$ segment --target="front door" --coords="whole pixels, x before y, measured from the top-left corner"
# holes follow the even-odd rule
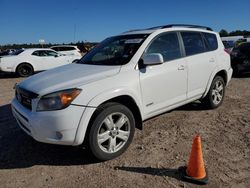
[[[151,116],[156,115],[160,112],[162,112],[169,107],[183,101],[187,99],[187,72],[186,63],[181,52],[178,35],[174,32],[170,32],[161,34],[155,38],[146,50],[145,49],[144,55],[154,53],[158,53],[162,54],[164,60],[163,64],[148,66],[140,69],[140,79],[142,98],[143,99],[144,113],[147,117]]]

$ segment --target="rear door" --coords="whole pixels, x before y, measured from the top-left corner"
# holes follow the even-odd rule
[[[216,65],[216,55],[213,51],[209,50],[208,42],[205,38],[205,37],[201,32],[197,32],[183,31],[181,34],[184,46],[186,56],[186,60],[188,69],[188,88],[187,95],[188,99],[197,97],[203,94],[206,88],[208,81],[213,70],[215,69]],[[215,40],[217,41],[215,34]],[[218,43],[217,46],[218,48]]]
[[[60,54],[54,51],[50,50],[46,50],[45,54],[47,55],[42,58],[46,61],[45,64],[46,62],[47,69],[49,69],[61,66],[67,64],[71,63],[72,62],[70,57],[63,55]]]

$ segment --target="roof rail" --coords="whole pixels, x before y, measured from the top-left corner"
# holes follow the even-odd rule
[[[138,31],[143,30],[141,29],[131,29],[133,30],[129,30],[122,33],[126,33]]]
[[[170,24],[168,25],[158,26],[156,27],[148,28],[149,30],[154,29],[161,29],[168,28],[177,27],[181,27],[196,28],[205,29],[211,31],[213,31],[210,27],[197,25],[183,24]]]

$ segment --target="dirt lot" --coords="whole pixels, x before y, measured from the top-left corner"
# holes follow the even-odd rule
[[[15,83],[21,81],[22,79],[9,76],[0,76],[0,187],[130,187],[200,187],[179,180],[177,169],[186,163],[188,159],[192,142],[192,137],[199,132],[202,138],[204,160],[208,169],[209,177],[209,184],[203,187],[250,187],[250,75],[243,78],[234,78],[228,87],[224,103],[221,107],[215,110],[205,110],[200,104],[194,103],[175,110],[157,117],[145,122],[143,131],[137,130],[134,140],[127,152],[118,158],[110,161],[100,163],[94,160],[87,151],[78,147],[72,147],[58,146],[39,143],[35,141],[20,130],[12,116],[9,103],[13,96],[14,92],[12,88]]]

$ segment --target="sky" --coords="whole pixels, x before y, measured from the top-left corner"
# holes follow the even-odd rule
[[[131,29],[137,29],[176,23],[195,24],[208,26],[217,31],[224,29],[228,31],[237,30],[250,30],[250,0],[191,0],[90,0],[86,1],[82,0],[0,0],[0,45],[10,44],[31,43],[38,43],[39,39],[44,39],[46,43],[67,43],[80,41],[99,42],[107,37],[115,35]]]

